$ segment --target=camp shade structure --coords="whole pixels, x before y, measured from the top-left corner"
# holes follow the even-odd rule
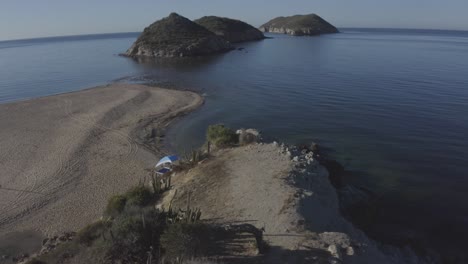
[[[163,168],[159,170],[156,172],[158,175],[163,175],[171,171],[171,170],[167,168]]]
[[[179,158],[179,157],[175,155],[171,156],[168,156],[164,157],[157,163],[155,167],[158,167],[165,164],[170,163],[172,164],[174,162],[180,159]]]

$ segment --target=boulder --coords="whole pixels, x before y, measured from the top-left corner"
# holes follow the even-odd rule
[[[258,143],[261,139],[260,132],[254,129],[240,129],[235,132],[239,135],[239,144],[242,145],[246,145],[254,143]]]

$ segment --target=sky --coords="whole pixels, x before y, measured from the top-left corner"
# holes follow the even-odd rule
[[[195,19],[205,15],[213,15],[229,17],[239,19],[258,27],[274,17],[301,14],[316,13],[337,27],[399,28],[440,29],[468,30],[468,0],[323,0],[170,0],[13,0],[0,0],[0,40],[6,40],[52,36],[125,32],[140,32],[148,25],[172,12],[176,12],[191,19]]]

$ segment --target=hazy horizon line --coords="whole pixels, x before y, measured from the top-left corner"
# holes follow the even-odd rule
[[[27,41],[32,40],[60,38],[87,37],[85,36],[111,35],[124,34],[136,34],[144,32],[142,31],[130,31],[128,32],[116,32],[94,33],[84,33],[69,35],[60,35],[40,36],[23,38],[13,39],[0,39],[0,42]],[[379,30],[400,30],[417,31],[415,30],[424,31],[442,31],[463,32],[468,32],[468,29],[465,30],[461,29],[445,29],[423,28],[413,28],[391,27],[362,27],[349,26],[345,27],[336,27],[339,29],[356,29]]]

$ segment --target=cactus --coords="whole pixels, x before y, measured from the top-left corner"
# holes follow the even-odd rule
[[[191,194],[189,194],[187,198],[187,206],[185,210],[180,209],[176,210],[173,210],[172,205],[172,199],[169,205],[168,211],[166,213],[166,223],[171,224],[181,222],[190,223],[194,223],[201,220],[201,212],[200,208],[191,209],[190,205],[191,199]],[[174,195],[173,200],[175,196],[176,195]]]
[[[196,165],[203,157],[203,153],[201,150],[195,149],[193,149],[188,152],[185,149],[183,155],[185,162],[192,166]]]
[[[170,189],[171,185],[171,181],[172,175],[166,175],[168,176],[164,176],[164,189],[166,190]]]
[[[191,160],[192,165],[196,165],[201,159],[202,158],[202,154],[200,150],[192,150],[191,158],[190,162]]]
[[[159,179],[153,174],[152,176],[151,174],[152,182],[152,186],[154,194],[156,194],[160,193],[161,189],[161,183]]]
[[[198,209],[198,212],[197,212],[195,220],[198,221],[201,219],[201,211],[202,210]]]

